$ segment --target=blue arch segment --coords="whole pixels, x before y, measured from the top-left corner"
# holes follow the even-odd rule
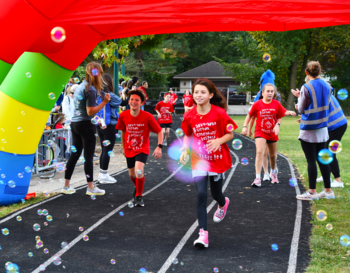
[[[34,157],[35,154],[29,155],[23,155],[8,153],[0,151],[0,205],[7,205],[20,202],[23,198],[27,195],[31,177],[31,173],[25,172],[25,167],[29,166],[31,168],[33,167]],[[9,187],[9,181],[15,181],[15,187]],[[23,176],[21,179],[18,175],[22,172]],[[2,178],[1,175],[5,175],[5,178]]]

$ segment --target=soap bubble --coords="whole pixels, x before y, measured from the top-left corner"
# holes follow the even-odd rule
[[[91,200],[96,200],[96,196],[95,195],[91,195]]]
[[[53,217],[51,215],[47,215],[46,218],[47,222],[48,220],[49,222],[53,220]]]
[[[317,219],[320,221],[325,221],[327,218],[327,214],[324,210],[320,210],[316,212]]]
[[[115,133],[116,138],[121,138],[121,136],[118,132],[116,135]]]
[[[59,43],[63,42],[66,38],[66,34],[65,30],[61,27],[54,27],[51,31],[51,38],[54,42]]]
[[[263,56],[263,61],[266,62],[270,62],[271,60],[271,55],[267,53],[266,52]]]
[[[273,244],[272,243],[271,248],[273,251],[277,251],[279,248],[277,244]]]
[[[1,185],[5,184],[3,180],[0,180],[0,185]]]
[[[79,83],[80,81],[81,80],[77,77],[75,77],[74,80],[75,83]]]
[[[68,243],[66,242],[62,242],[61,244],[61,248],[64,249],[64,248],[68,247]]]
[[[347,235],[342,235],[340,238],[340,244],[347,247],[348,246],[350,245],[350,237]]]
[[[50,100],[54,100],[56,98],[54,93],[51,92],[51,94],[50,92],[48,96]]]
[[[105,140],[102,142],[103,146],[106,146],[110,145],[110,141],[109,140]]]
[[[249,163],[248,159],[246,158],[242,158],[241,161],[242,165],[248,165]]]
[[[81,112],[80,111],[76,111],[76,115],[79,116],[81,115]]]
[[[21,115],[25,115],[25,112],[23,111],[21,111]]]
[[[226,126],[226,130],[229,132],[232,132],[234,129],[234,125],[233,124],[229,124]]]
[[[3,144],[7,143],[6,139],[2,139],[2,141],[1,139],[2,143],[5,143]]]
[[[175,132],[178,137],[182,137],[184,134],[183,130],[180,128],[178,128],[178,130],[177,128]]]
[[[40,240],[39,239],[36,243],[37,249],[38,249],[44,246],[44,243]]]
[[[330,231],[331,230],[333,229],[333,225],[329,223],[326,225],[326,229]]]
[[[98,74],[98,70],[96,69],[92,69],[92,71],[91,71],[93,76],[97,76]]]
[[[140,273],[144,273],[148,271],[144,268],[141,268],[140,271]]]
[[[19,178],[23,178],[23,174],[21,173],[19,173],[18,176]]]
[[[8,182],[8,186],[11,188],[15,188],[16,186],[16,185],[15,181],[11,180]]]
[[[22,133],[23,131],[22,127],[18,127],[17,130],[18,132]]]
[[[35,239],[37,241],[41,240],[41,237],[40,236],[36,236]]]
[[[243,145],[241,140],[239,139],[234,139],[232,142],[232,148],[236,150],[240,150],[241,149]]]
[[[178,264],[178,259],[176,258],[174,258],[172,262],[174,264]]]
[[[45,265],[41,264],[39,267],[40,272],[41,271],[45,271],[46,268]]]
[[[297,179],[294,178],[290,178],[289,181],[289,185],[293,187],[297,186]]]
[[[41,228],[39,224],[38,225],[37,223],[33,225],[33,229],[36,231],[40,231]]]
[[[90,178],[90,175],[88,174],[85,176],[88,178]]]
[[[2,229],[1,230],[3,235],[9,235],[9,230],[6,228]]]
[[[60,265],[61,263],[62,262],[60,257],[54,257],[53,264],[56,265]]]
[[[108,154],[109,157],[114,157],[115,155],[113,151],[109,151]]]
[[[48,214],[48,210],[46,209],[45,208],[42,212],[44,216],[47,216]]]
[[[84,241],[88,241],[89,240],[89,236],[88,235],[84,235],[83,238]]]
[[[83,232],[82,231],[84,230],[83,227],[79,227],[79,231]]]
[[[115,265],[113,264],[117,264],[116,263],[115,259],[111,259],[110,263],[111,261],[111,264]]]
[[[29,257],[33,257],[33,253],[31,252],[29,252],[28,255]]]
[[[92,117],[91,122],[92,124],[97,125],[99,123],[93,118]]]
[[[25,168],[25,172],[27,173],[31,173],[32,169],[32,168],[28,166],[26,167]]]
[[[219,269],[215,267],[213,270],[213,272],[217,273],[218,271],[219,273]]]
[[[73,145],[71,145],[71,150],[73,153],[77,152],[77,150],[75,146]]]
[[[83,96],[82,95],[78,95],[77,98],[79,101],[83,99]]]
[[[18,221],[22,221],[22,217],[21,216],[17,216],[16,219]]]
[[[329,149],[332,153],[336,154],[342,151],[342,145],[340,141],[334,140],[330,142],[329,145]]]
[[[133,202],[129,202],[128,205],[129,208],[133,208],[134,206]]]
[[[49,197],[50,195],[51,194],[47,191],[44,191],[44,195],[45,197]]]
[[[121,210],[119,213],[120,216],[124,216],[124,214]]]
[[[39,209],[37,210],[37,214],[41,216],[43,212],[41,211],[43,210]]]
[[[341,89],[337,92],[337,96],[339,100],[344,100],[348,98],[348,91],[345,89]]]
[[[27,78],[30,78],[32,76],[30,72],[27,72],[26,75]]]
[[[50,251],[46,248],[42,251],[46,254],[50,253],[48,252]]]
[[[26,202],[25,199],[21,199],[21,202],[24,203]]]
[[[333,156],[332,152],[328,149],[323,149],[319,151],[318,156],[318,161],[322,164],[326,165],[331,163],[333,160]]]
[[[5,179],[4,178],[6,177],[5,174],[1,174],[1,178]]]
[[[142,170],[139,169],[135,172],[139,175],[143,174],[142,173]]]
[[[79,163],[84,163],[86,161],[84,157],[82,155],[79,159]]]

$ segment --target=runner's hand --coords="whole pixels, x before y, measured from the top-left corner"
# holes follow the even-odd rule
[[[242,131],[242,135],[246,136],[247,134],[247,128],[245,127],[243,127]]]
[[[187,149],[189,148],[181,148],[180,151],[182,151],[180,157],[180,163],[184,165],[186,164],[188,150]]]
[[[216,138],[218,139],[212,139],[208,141],[207,142],[207,146],[208,152],[216,152],[220,146],[221,145],[220,140],[221,139]]]
[[[297,114],[293,111],[289,111],[292,116],[295,117],[296,115]]]
[[[276,124],[274,128],[273,129],[274,134],[275,132],[275,135],[278,135],[279,133],[279,125]]]
[[[251,130],[249,132],[249,136],[250,138],[253,134]]]
[[[107,103],[110,101],[110,94],[108,93],[106,93],[104,98],[104,102]]]
[[[158,114],[158,119],[161,118],[161,114]]]
[[[162,153],[161,148],[158,147],[154,150],[153,155],[155,158],[156,159],[158,159],[162,157]]]
[[[297,88],[296,90],[292,89],[291,90],[291,91],[295,97],[299,98],[300,96],[300,92]]]
[[[300,123],[301,121],[301,119],[296,120],[297,123]]]

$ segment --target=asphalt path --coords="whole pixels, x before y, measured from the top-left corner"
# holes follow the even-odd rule
[[[224,193],[231,200],[225,220],[218,224],[213,222],[212,217],[217,206],[208,193],[208,215],[209,249],[200,249],[193,247],[193,241],[198,238],[198,228],[196,216],[196,188],[186,172],[187,166],[183,167],[168,156],[166,151],[169,147],[163,148],[163,156],[161,160],[156,160],[150,156],[145,169],[145,184],[144,195],[145,207],[129,208],[127,204],[131,201],[133,186],[125,169],[113,175],[119,182],[111,185],[100,185],[107,193],[103,196],[96,196],[96,201],[85,195],[86,186],[81,187],[74,195],[59,195],[0,219],[0,229],[7,228],[11,234],[7,236],[0,234],[0,272],[5,272],[3,266],[9,261],[18,265],[21,272],[40,272],[40,265],[45,266],[45,272],[137,272],[144,268],[148,272],[214,272],[215,267],[221,272],[303,272],[309,263],[309,239],[311,228],[310,203],[295,200],[296,191],[304,191],[298,179],[298,187],[291,187],[288,182],[291,177],[298,176],[297,172],[285,156],[278,155],[279,185],[263,182],[261,189],[249,187],[255,178],[255,145],[251,140],[238,134],[234,135],[243,141],[242,150],[234,150],[230,146],[234,166],[225,173]],[[180,127],[180,117],[175,117],[170,141],[176,140],[175,129]],[[48,222],[45,217],[37,214],[37,209],[47,209],[53,220]],[[156,146],[157,138],[153,133],[150,138],[152,153]],[[42,248],[36,249],[36,236],[40,236],[44,244]],[[242,157],[248,158],[249,165],[241,165]],[[42,227],[38,232],[32,228],[36,222]],[[271,244],[278,244],[278,251],[272,251]],[[55,266],[57,256],[61,258],[61,263]],[[176,166],[169,170],[168,163],[172,163]],[[67,242],[67,247],[61,248],[62,242]],[[18,215],[22,217],[22,221],[15,220]],[[50,253],[43,253],[46,247]],[[29,251],[33,253],[33,257],[28,256]],[[110,263],[113,258],[116,264]],[[89,239],[84,241],[86,234]]]

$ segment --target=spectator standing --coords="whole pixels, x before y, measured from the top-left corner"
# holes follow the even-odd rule
[[[75,105],[74,104],[74,94],[75,90],[80,86],[77,84],[75,84],[66,89],[66,94],[64,97],[62,104],[62,111],[65,115],[66,116],[66,120],[71,120],[74,114]]]
[[[143,81],[142,84],[143,85],[139,87],[140,90],[144,92],[145,98],[145,100],[142,106],[141,105],[141,110],[144,110],[144,104],[145,106],[147,99],[148,101],[148,97],[146,91],[146,90],[148,87],[148,83],[147,81]]]
[[[169,101],[174,107],[176,104],[176,100],[177,102],[178,97],[172,89],[171,87],[169,90],[169,91],[171,98],[170,96],[170,101]]]
[[[122,83],[125,81],[124,78],[120,78],[122,79],[119,79],[119,83],[118,90],[119,97],[121,97],[123,88]]]

